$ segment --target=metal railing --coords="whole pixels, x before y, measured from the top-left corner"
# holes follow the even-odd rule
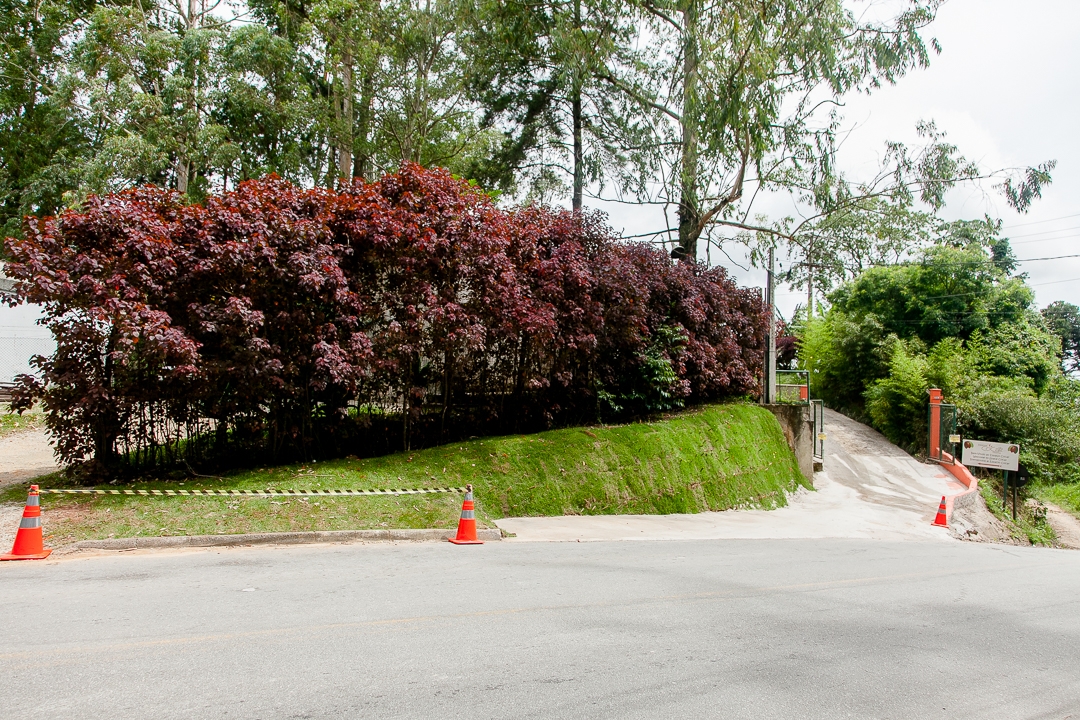
[[[809,373],[805,370],[777,370],[776,375],[777,380],[775,402],[790,404],[809,404]]]
[[[813,459],[815,463],[823,463],[824,455],[824,443],[826,438],[826,434],[824,428],[824,406],[822,400],[810,400],[812,424],[813,440]]]
[[[928,409],[928,437],[927,456],[930,461],[942,464],[953,464],[956,459],[956,444],[960,442],[960,437],[957,433],[957,409],[955,405],[944,403],[931,403]]]

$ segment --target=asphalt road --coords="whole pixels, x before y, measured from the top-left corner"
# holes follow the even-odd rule
[[[1068,551],[961,543],[807,539],[543,543],[493,543],[467,548],[438,543],[230,549],[100,556],[0,564],[0,714],[5,718],[673,718],[1080,718],[1080,554]]]

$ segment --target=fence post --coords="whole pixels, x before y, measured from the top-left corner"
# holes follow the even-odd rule
[[[929,420],[928,456],[932,459],[941,459],[941,451],[940,442],[942,391],[937,388],[932,388],[928,391],[930,396]]]

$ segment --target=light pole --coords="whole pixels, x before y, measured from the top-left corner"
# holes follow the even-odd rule
[[[767,346],[764,366],[764,377],[765,387],[761,398],[764,404],[775,404],[776,376],[776,330],[774,249],[770,248],[769,253],[766,292],[766,302],[769,314]]]

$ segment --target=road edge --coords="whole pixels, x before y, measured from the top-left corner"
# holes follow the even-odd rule
[[[224,547],[272,544],[281,545],[327,543],[374,542],[399,541],[416,542],[446,541],[455,536],[455,530],[445,529],[373,529],[368,530],[314,531],[298,532],[254,533],[230,535],[210,535],[116,538],[97,540],[82,540],[60,548],[66,553],[84,550],[125,550],[159,548]],[[501,530],[495,529],[477,529],[478,540],[486,541],[498,541],[502,539]]]
[[[950,473],[961,483],[966,486],[967,490],[957,494],[946,496],[946,524],[951,523],[954,507],[966,507],[975,502],[978,491],[978,481],[966,466],[949,453],[942,451],[943,462],[938,465]]]

